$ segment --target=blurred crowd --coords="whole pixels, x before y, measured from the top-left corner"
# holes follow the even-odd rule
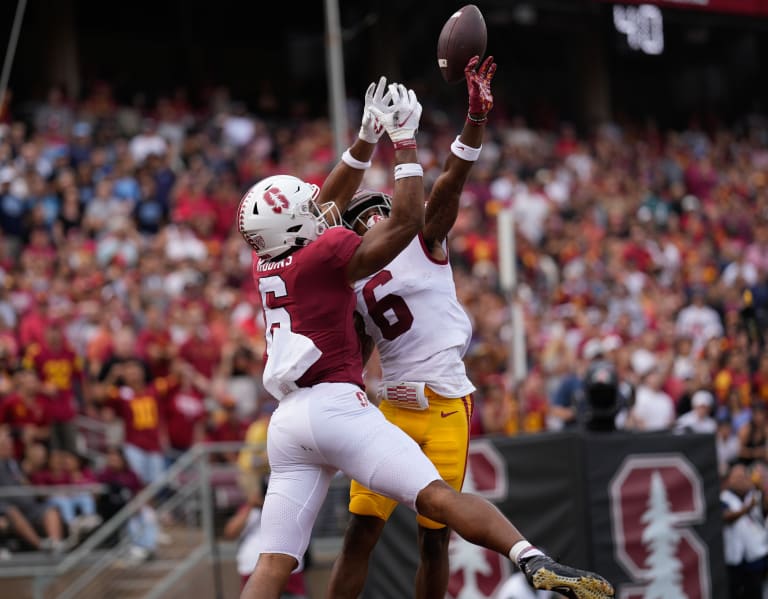
[[[156,479],[171,461],[199,441],[243,440],[250,424],[254,438],[261,438],[274,403],[261,386],[263,335],[258,293],[252,288],[250,251],[233,226],[241,192],[266,175],[289,172],[319,185],[335,163],[332,133],[326,120],[262,120],[220,88],[193,106],[182,89],[150,103],[119,104],[107,83],[98,83],[77,103],[55,87],[44,101],[0,114],[0,423],[10,442],[0,464],[14,459],[20,471],[16,479],[55,484],[103,480],[83,462],[85,440],[75,424],[80,416],[120,428],[124,449],[113,461],[136,475],[131,492]],[[684,131],[661,131],[653,126],[607,124],[582,135],[566,123],[557,129],[537,130],[500,109],[493,114],[481,157],[472,170],[448,244],[459,296],[475,327],[465,361],[476,387],[472,434],[517,434],[579,427],[584,415],[584,374],[595,360],[611,363],[622,383],[616,426],[633,430],[702,431],[716,433],[722,474],[734,459],[748,465],[767,460],[768,355],[764,344],[768,307],[768,122],[754,114],[731,128],[691,125]],[[510,295],[500,289],[496,216],[511,209],[515,224],[517,283],[514,298],[523,313],[526,374],[519,382],[511,374]],[[418,146],[427,186],[435,180],[463,119],[426,102]],[[383,141],[363,185],[391,192],[392,147]],[[66,525],[95,526],[94,507],[84,498],[78,506],[57,507]],[[349,101],[350,137],[359,122],[360,104]],[[376,383],[376,358],[366,371],[370,388]]]

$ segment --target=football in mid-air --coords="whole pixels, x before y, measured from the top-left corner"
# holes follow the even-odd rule
[[[446,21],[438,38],[437,59],[442,76],[449,83],[458,83],[464,79],[464,69],[469,59],[476,55],[482,60],[486,49],[487,37],[487,31],[484,18],[477,6],[470,4],[459,9]]]

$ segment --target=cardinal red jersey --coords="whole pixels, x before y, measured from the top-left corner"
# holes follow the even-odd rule
[[[246,434],[248,425],[242,422],[232,415],[228,415],[226,419],[220,422],[213,424],[206,433],[206,439],[210,442],[233,442],[244,441]]]
[[[752,383],[754,392],[758,399],[767,404],[768,404],[768,374],[760,372],[758,372],[753,375]]]
[[[161,402],[165,395],[167,385],[163,379],[157,379],[155,383],[138,392],[128,387],[113,387],[109,393],[117,412],[121,415],[124,424],[125,436],[125,442],[149,452],[161,452],[161,419],[162,415],[160,409]]]
[[[35,485],[67,485],[72,483],[72,477],[68,472],[62,471],[55,472],[45,469],[34,473],[30,473],[28,477],[31,483]]]
[[[72,419],[76,413],[74,382],[77,377],[82,383],[83,371],[82,359],[69,347],[51,348],[41,344],[33,344],[29,349],[25,358],[25,364],[34,368],[43,384],[51,384],[57,391],[55,396],[51,398],[51,415],[55,421],[67,421]]]
[[[274,327],[288,327],[290,331],[308,337],[323,354],[302,376],[296,383],[303,388],[324,382],[347,382],[363,387],[361,350],[353,322],[353,313],[356,302],[355,294],[346,277],[346,267],[362,240],[355,232],[339,227],[335,227],[328,230],[315,241],[281,260],[273,261],[254,260],[253,273],[262,298],[268,351]]]
[[[178,387],[169,394],[165,404],[165,420],[167,428],[169,441],[172,448],[180,450],[190,449],[194,441],[194,433],[196,425],[206,419],[206,411],[202,395],[195,389],[183,390]]]
[[[144,329],[139,335],[137,339],[137,345],[140,355],[147,363],[152,377],[168,376],[170,369],[170,358],[166,357],[158,357],[156,352],[161,351],[167,356],[173,344],[169,330],[154,330]]]
[[[12,427],[20,427],[31,424],[40,427],[48,426],[51,422],[51,418],[49,402],[45,397],[37,396],[27,403],[20,395],[13,394],[6,397],[0,404],[0,422],[8,424]]]
[[[221,347],[219,342],[209,333],[204,336],[193,335],[184,342],[179,349],[179,356],[192,365],[196,370],[207,378],[211,378],[221,359]]]
[[[37,427],[48,427],[52,420],[50,410],[51,402],[43,396],[37,396],[27,403],[20,395],[13,394],[4,398],[0,404],[0,423],[9,425],[14,439],[14,449],[16,457],[20,459],[23,455],[24,451],[23,432],[24,428],[30,425]]]

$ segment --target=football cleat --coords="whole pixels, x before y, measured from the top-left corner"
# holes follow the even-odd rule
[[[520,561],[520,568],[533,588],[541,590],[551,590],[571,599],[611,599],[615,597],[613,586],[606,580],[597,574],[563,565],[544,555],[536,555],[529,558],[525,558]]]

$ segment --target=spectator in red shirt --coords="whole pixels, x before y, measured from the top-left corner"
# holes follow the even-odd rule
[[[15,383],[14,382],[15,373],[17,369],[18,359],[9,354],[7,350],[4,346],[0,345],[0,398],[2,398],[9,394],[13,391]]]
[[[768,353],[763,353],[759,359],[758,368],[754,375],[752,380],[754,396],[756,400],[761,401],[767,405],[768,405]]]
[[[710,158],[705,156],[690,162],[684,173],[686,186],[689,192],[698,198],[706,200],[717,183],[718,175]]]
[[[202,442],[205,438],[205,425],[207,414],[203,395],[209,390],[209,381],[188,364],[178,360],[174,366],[174,373],[178,379],[178,383],[170,387],[164,405],[164,416],[168,434],[170,457],[177,457],[192,447],[195,443]]]
[[[30,268],[36,272],[49,272],[55,261],[56,255],[56,250],[52,242],[52,238],[46,227],[39,223],[35,223],[30,231],[27,243],[23,248],[21,258],[22,264]]]
[[[524,432],[540,432],[546,429],[546,421],[548,410],[548,404],[544,386],[544,380],[541,374],[537,369],[530,372],[521,385],[519,392],[519,397],[522,410],[522,414],[523,420],[522,425]]]
[[[21,461],[19,461],[20,468],[27,479],[31,480],[35,474],[46,469],[48,461],[48,451],[46,446],[41,443],[36,443],[26,446],[24,455]]]
[[[180,176],[172,193],[174,208],[171,215],[172,220],[177,223],[194,223],[201,226],[205,230],[210,231],[216,219],[216,211],[206,190],[211,180],[211,174],[206,167],[192,165],[189,170]]]
[[[628,263],[635,266],[636,269],[642,272],[648,272],[652,263],[652,257],[648,247],[645,231],[640,225],[631,227],[631,239],[625,246],[623,252],[623,259]]]
[[[97,515],[94,496],[89,492],[55,494],[49,497],[48,504],[56,508],[71,534],[77,537],[81,534],[91,531],[101,523],[101,518]],[[95,481],[83,473],[80,467],[79,459],[74,454],[60,450],[53,450],[50,454],[47,468],[32,475],[30,479],[34,484],[45,485],[65,485],[88,484]]]
[[[189,336],[180,347],[179,356],[189,363],[201,374],[210,379],[214,374],[221,360],[222,350],[221,346],[211,334],[210,330],[205,321],[205,309],[201,303],[197,302],[190,305],[187,310],[187,320]]]
[[[724,353],[722,357],[723,366],[716,373],[713,379],[713,385],[717,398],[722,402],[724,397],[733,389],[738,391],[741,404],[748,407],[752,402],[752,383],[750,379],[747,356],[744,352],[738,349],[733,349]]]
[[[177,353],[177,349],[172,340],[169,329],[166,325],[167,320],[163,311],[159,305],[151,304],[146,307],[144,325],[137,339],[137,347],[139,355],[145,360],[152,377],[163,377],[169,374],[171,361]]]
[[[18,336],[13,325],[9,324],[6,317],[0,314],[0,357],[5,360],[12,361],[14,364],[18,359],[20,350],[19,345]]]
[[[143,362],[138,359],[132,359],[112,367],[113,374],[121,379],[123,385],[111,387],[107,393],[116,412],[123,421],[125,436],[124,450],[126,459],[131,468],[135,471],[144,484],[149,484],[160,478],[165,468],[164,449],[167,445],[166,435],[163,429],[161,406],[167,395],[168,388],[167,381],[161,378],[150,383],[147,379],[146,371]]]
[[[234,226],[237,209],[241,194],[234,174],[230,171],[224,171],[220,175],[213,188],[211,199],[213,208],[216,216],[213,233],[215,238],[221,240],[225,240],[231,233]]]
[[[108,491],[100,505],[100,513],[106,518],[110,518],[120,510],[134,496],[143,488],[143,484],[135,472],[130,468],[120,448],[110,446],[106,453],[106,460],[104,468],[96,474],[96,481],[108,486]]]
[[[65,323],[62,319],[53,319],[48,322],[45,330],[44,339],[41,344],[33,344],[28,348],[24,361],[24,366],[35,369],[42,383],[42,392],[50,399],[51,429],[51,448],[62,449],[75,453],[76,449],[76,432],[73,421],[77,411],[75,384],[79,384],[82,390],[84,381],[83,365],[82,360],[65,341],[63,330]]]
[[[35,485],[69,485],[70,479],[64,468],[64,452],[60,450],[52,450],[49,455],[46,464],[42,468],[30,473],[28,477],[30,482]]]
[[[223,391],[215,391],[214,394],[220,407],[214,411],[211,425],[207,432],[207,441],[212,442],[227,442],[244,441],[247,428],[247,424],[241,421],[237,416],[235,399]],[[236,462],[238,455],[237,451],[218,453],[223,459],[223,461],[232,462]]]
[[[62,525],[58,511],[54,508],[27,496],[15,496],[0,500],[0,516],[4,516],[10,523],[13,530],[18,536],[35,549],[53,550],[57,552],[63,550]],[[10,435],[5,427],[0,426],[0,487],[15,487],[24,486],[28,482],[18,463],[13,457],[13,446]],[[45,531],[47,538],[40,538],[38,529]]]
[[[52,420],[50,401],[40,393],[40,383],[35,370],[21,368],[15,373],[13,381],[16,391],[4,398],[0,404],[0,423],[8,424],[14,441],[15,451],[17,459],[21,459],[25,452],[25,447],[35,443],[42,442],[47,443],[50,436],[50,427]]]
[[[19,342],[23,347],[42,342],[46,325],[45,311],[47,307],[47,298],[41,294],[36,294],[32,299],[30,307],[22,316],[19,323]]]

